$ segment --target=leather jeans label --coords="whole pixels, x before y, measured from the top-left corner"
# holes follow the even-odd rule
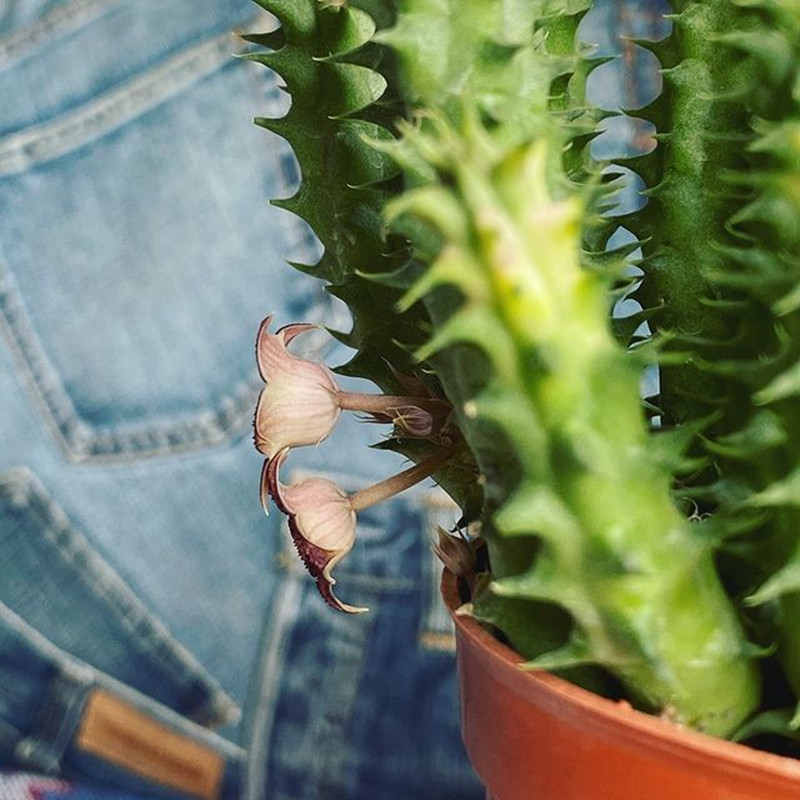
[[[86,752],[155,782],[204,799],[213,800],[218,797],[224,768],[223,758],[213,750],[183,736],[106,691],[97,689],[89,696],[76,740],[78,746]]]

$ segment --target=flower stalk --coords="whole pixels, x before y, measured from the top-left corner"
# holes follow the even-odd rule
[[[335,398],[340,409],[368,414],[371,421],[382,423],[390,423],[394,425],[398,435],[406,435],[419,438],[431,437],[441,431],[450,415],[451,409],[448,403],[436,398],[374,394],[350,392],[340,390]]]
[[[355,493],[350,497],[350,504],[354,511],[361,511],[381,503],[412,487],[432,475],[453,457],[453,450],[445,450],[393,476]]]

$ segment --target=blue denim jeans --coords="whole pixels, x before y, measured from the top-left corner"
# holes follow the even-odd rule
[[[16,765],[46,775],[57,775],[70,781],[124,788],[128,796],[173,798],[190,795],[213,796],[233,800],[239,797],[245,761],[243,749],[176,714],[160,703],[123,684],[55,646],[11,610],[0,605],[0,676],[3,686],[0,722],[0,763]],[[169,787],[142,774],[141,765],[145,763],[156,777],[164,769],[173,783]],[[153,756],[153,743],[157,741],[158,753]]]
[[[278,114],[286,103],[275,76],[231,56],[241,45],[230,29],[249,25],[255,6],[246,0],[13,0],[0,5],[0,668],[0,767],[32,770],[149,796],[184,796],[186,786],[160,782],[92,738],[109,714],[127,722],[111,738],[148,751],[133,729],[169,729],[178,736],[178,752],[206,754],[228,798],[477,798],[483,795],[461,748],[451,630],[436,597],[437,573],[426,539],[437,523],[450,524],[455,511],[430,487],[362,515],[358,547],[338,574],[342,596],[373,608],[367,617],[348,619],[328,610],[292,556],[279,514],[265,518],[258,503],[259,461],[249,435],[258,385],[252,343],[260,319],[273,312],[278,322],[315,321],[346,329],[348,318],[315,280],[287,269],[285,259],[313,260],[318,246],[299,220],[266,204],[270,197],[289,195],[297,178],[294,161],[282,141],[251,125],[254,114]],[[325,446],[293,455],[289,469],[331,474],[350,488],[378,480],[403,467],[397,456],[369,449],[376,429],[348,419]],[[347,355],[323,333],[304,336],[307,354],[342,362]]]

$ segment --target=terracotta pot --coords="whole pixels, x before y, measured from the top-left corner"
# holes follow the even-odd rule
[[[668,722],[633,710],[627,703],[609,701],[546,673],[520,670],[521,657],[468,617],[455,617],[454,610],[461,604],[454,577],[445,571],[441,591],[456,625],[463,737],[472,764],[486,786],[488,800],[736,800],[798,800],[800,796],[800,762],[686,730]]]

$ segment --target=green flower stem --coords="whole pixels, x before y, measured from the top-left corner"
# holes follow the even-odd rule
[[[401,293],[400,289],[369,280],[367,276],[393,271],[407,259],[400,241],[387,242],[380,212],[390,193],[392,177],[398,173],[395,164],[366,143],[364,139],[393,141],[392,127],[403,108],[397,105],[379,68],[390,70],[375,45],[376,21],[353,3],[321,3],[316,0],[255,0],[259,5],[276,15],[282,26],[273,33],[250,37],[253,42],[271,48],[245,56],[279,73],[293,101],[285,117],[256,119],[256,123],[288,140],[297,158],[303,179],[294,196],[272,202],[307,221],[325,248],[320,261],[312,265],[292,265],[327,282],[331,292],[348,304],[354,320],[352,331],[337,336],[356,351],[352,360],[338,371],[368,378],[389,392],[398,388],[388,364],[406,374],[412,368],[407,349],[398,344],[420,342],[419,325],[426,322],[422,306],[407,314],[388,313]],[[376,0],[363,3],[379,14],[385,4]]]

